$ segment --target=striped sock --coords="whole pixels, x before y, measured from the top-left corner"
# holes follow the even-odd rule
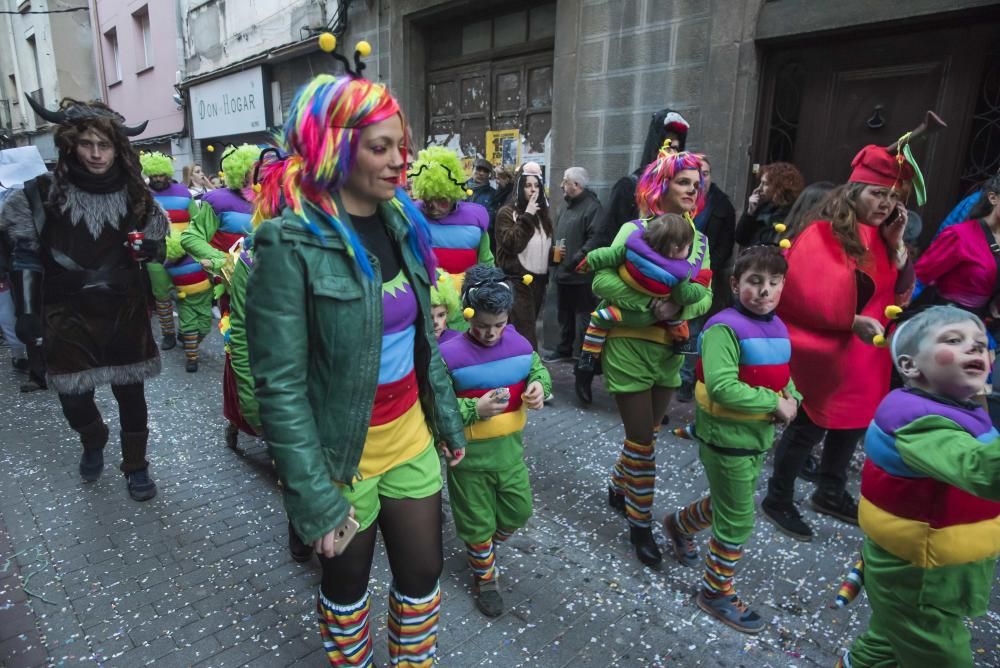
[[[198,352],[199,338],[197,333],[182,333],[179,335],[183,343],[183,347],[187,360],[198,360]]]
[[[625,482],[625,473],[623,463],[623,453],[621,453],[618,458],[612,470],[610,477],[610,485],[614,492],[624,497],[626,493]]]
[[[610,330],[597,324],[596,319],[601,318],[612,321],[621,321],[621,314],[614,306],[592,312],[593,317],[586,330],[583,340],[581,350],[590,353],[595,357],[599,357],[603,351],[604,344]]]
[[[706,558],[705,569],[702,586],[707,593],[713,595],[732,595],[734,574],[735,568],[743,553],[742,545],[732,544],[720,541],[713,535],[709,541],[709,548]]]
[[[626,439],[619,461],[621,465],[626,496],[626,515],[630,524],[645,529],[651,525],[655,480],[655,454],[653,444],[643,445]]]
[[[170,335],[176,333],[173,315],[173,306],[171,300],[155,300],[155,308],[161,329],[161,335]]]
[[[501,543],[505,541],[512,536],[515,530],[511,530],[509,531],[498,528],[495,532],[493,539],[493,543]]]
[[[390,590],[388,625],[390,665],[408,668],[430,668],[433,664],[436,653],[438,625],[440,614],[441,592],[437,583],[434,590],[423,598],[410,598],[396,591],[394,587]]]
[[[857,597],[864,585],[864,558],[858,560],[840,586],[835,599],[834,607],[840,608],[845,607],[849,604]]]
[[[477,582],[490,581],[496,579],[495,554],[493,542],[490,538],[480,544],[466,543],[468,562]]]
[[[358,666],[369,667],[373,665],[373,654],[369,623],[370,595],[367,591],[357,603],[342,605],[331,602],[320,591],[317,601],[317,609],[321,634],[325,650],[331,666]]]
[[[712,522],[711,496],[707,496],[675,512],[675,522],[680,531],[686,535],[691,536],[711,526]]]

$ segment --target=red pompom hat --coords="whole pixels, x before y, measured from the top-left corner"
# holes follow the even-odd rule
[[[884,147],[876,145],[867,145],[855,156],[852,162],[852,173],[847,181],[893,188],[899,188],[903,182],[911,182],[914,176],[914,169],[901,153],[893,154]]]

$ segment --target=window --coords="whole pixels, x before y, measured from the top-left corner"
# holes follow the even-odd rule
[[[105,50],[106,54],[105,73],[109,85],[119,82],[122,80],[120,56],[116,29],[113,28],[104,34],[105,40]]]
[[[11,101],[11,103],[15,105],[19,103],[19,96],[17,86],[17,82],[15,74],[8,74],[9,92],[9,96],[8,96]]]
[[[26,38],[27,45],[31,56],[34,69],[35,79],[35,88],[27,93],[37,102],[44,105],[44,100],[42,92],[42,78],[40,70],[40,65],[36,40],[33,34]]]
[[[148,6],[144,7],[132,15],[135,30],[136,60],[139,66],[137,70],[141,71],[153,67],[153,49]]]

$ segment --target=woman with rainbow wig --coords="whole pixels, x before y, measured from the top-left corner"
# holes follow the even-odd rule
[[[710,288],[701,300],[682,307],[668,300],[655,298],[636,290],[623,279],[617,268],[602,268],[595,272],[593,287],[595,294],[616,307],[618,322],[609,332],[601,359],[607,391],[614,396],[625,430],[624,445],[612,472],[608,490],[610,505],[626,515],[630,531],[630,540],[640,561],[648,566],[656,565],[663,559],[651,529],[655,476],[654,438],[674,391],[681,384],[679,371],[684,358],[675,352],[667,321],[693,319],[706,313],[711,308],[712,298]],[[665,142],[656,160],[647,166],[636,187],[636,203],[642,217],[623,225],[612,243],[611,249],[619,249],[636,230],[644,230],[648,220],[666,214],[678,214],[690,219],[701,198],[702,186],[699,158],[690,152],[673,153]],[[705,236],[696,229],[688,258],[691,277],[710,267],[709,249]]]
[[[392,572],[388,617],[390,665],[429,666],[434,662],[441,595],[438,580],[442,569],[441,498],[442,477],[435,443],[445,443],[456,463],[464,453],[463,423],[449,377],[438,351],[431,314],[430,289],[436,266],[426,222],[402,189],[408,147],[407,125],[397,101],[383,85],[372,83],[349,71],[343,76],[318,75],[297,93],[277,140],[278,158],[262,163],[257,208],[263,220],[254,236],[255,258],[247,295],[247,335],[262,428],[282,483],[286,509],[295,532],[318,553],[323,571],[317,605],[323,642],[331,665],[372,666],[369,578],[378,526],[381,530]],[[354,60],[371,48],[361,43]]]

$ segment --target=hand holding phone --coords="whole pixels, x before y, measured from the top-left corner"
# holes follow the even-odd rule
[[[314,542],[313,546],[316,552],[328,558],[332,558],[341,554],[346,550],[350,542],[358,532],[359,524],[354,517],[355,512],[352,506],[344,523],[329,532]]]

